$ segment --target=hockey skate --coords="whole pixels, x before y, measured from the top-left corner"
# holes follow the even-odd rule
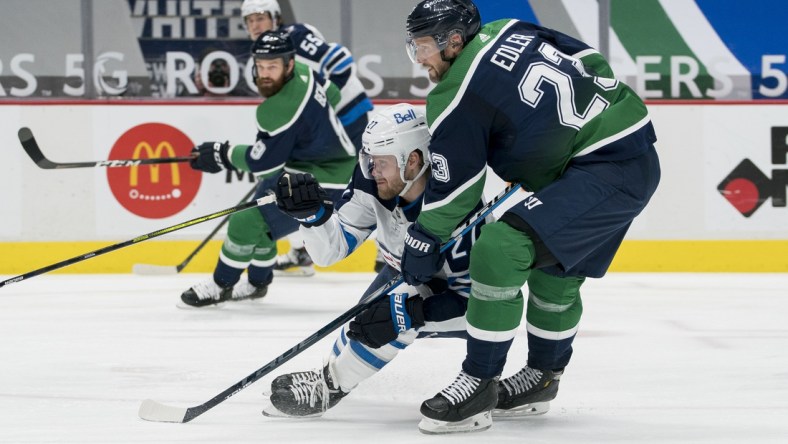
[[[189,307],[202,307],[220,303],[230,299],[232,292],[232,287],[220,287],[211,277],[207,280],[199,283],[182,293],[181,297],[182,303]]]
[[[297,372],[279,376],[272,381],[271,388],[270,405],[263,410],[263,415],[273,417],[308,418],[320,417],[324,412],[338,403],[348,393],[343,391],[335,383],[333,365],[329,362],[322,369],[304,372]]]
[[[526,366],[513,376],[503,379],[498,385],[498,402],[493,412],[493,417],[516,417],[538,415],[546,413],[549,409],[549,401],[556,397],[562,371],[555,372],[547,370],[543,371]]]
[[[492,423],[491,412],[496,405],[497,399],[497,378],[487,379],[482,379],[471,376],[462,370],[453,383],[430,399],[423,402],[420,410],[423,416],[418,427],[421,432],[427,434],[441,434],[483,431],[491,427]]]
[[[240,281],[233,286],[231,296],[232,301],[250,300],[262,298],[267,294],[268,285],[257,286],[248,281],[248,277],[243,277]]]
[[[274,275],[279,276],[304,277],[314,276],[315,272],[313,262],[305,248],[291,248],[287,253],[277,256],[274,268]]]

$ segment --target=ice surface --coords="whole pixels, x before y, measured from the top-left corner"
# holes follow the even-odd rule
[[[43,275],[0,289],[0,443],[72,442],[77,443],[301,443],[437,443],[519,442],[524,443],[788,443],[788,274],[614,274],[588,281],[583,289],[584,314],[573,357],[551,411],[540,417],[496,421],[488,432],[447,437],[424,436],[417,430],[419,404],[454,380],[464,354],[464,342],[456,339],[420,339],[385,369],[361,385],[320,420],[289,420],[261,416],[265,401],[262,393],[276,374],[319,367],[334,334],[188,424],[154,423],[140,420],[136,412],[147,397],[172,406],[189,407],[203,403],[249,375],[351,307],[372,279],[372,274],[320,274],[311,278],[278,278],[263,301],[233,303],[217,308],[186,310],[174,307],[181,292],[207,275],[185,274],[170,276],[102,275]],[[525,337],[522,325],[503,376],[513,373],[525,363]]]

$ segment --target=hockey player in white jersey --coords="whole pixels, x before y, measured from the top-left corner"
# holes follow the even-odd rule
[[[398,104],[373,114],[363,136],[363,146],[353,178],[328,219],[321,213],[325,208],[325,192],[310,175],[282,175],[276,190],[278,207],[307,225],[300,228],[307,250],[317,265],[327,266],[345,258],[376,230],[379,247],[387,263],[366,292],[370,294],[397,275],[407,229],[420,212],[429,169],[427,146],[429,137],[424,115],[409,104]],[[359,315],[342,329],[321,369],[280,375],[271,383],[271,405],[262,411],[266,416],[315,417],[332,407],[362,381],[376,373],[418,337],[431,336],[466,337],[464,317],[470,283],[468,276],[468,253],[483,221],[456,243],[443,268],[427,283],[417,286],[400,285]],[[318,225],[308,222],[320,219],[326,221]]]

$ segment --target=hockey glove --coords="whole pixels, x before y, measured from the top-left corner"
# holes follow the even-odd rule
[[[331,216],[333,212],[333,203],[327,196],[325,191],[311,174],[298,173],[294,174],[284,173],[278,180],[275,190],[278,208],[283,212],[298,220],[301,224],[307,227],[319,226],[326,222]]]
[[[396,339],[400,333],[407,330],[424,326],[423,299],[417,295],[409,297],[407,293],[393,293],[386,297],[382,297],[361,313],[350,323],[347,333],[348,337],[372,348],[379,348]]]
[[[191,168],[210,173],[216,173],[224,169],[234,170],[235,168],[230,162],[228,157],[229,143],[227,142],[222,143],[218,142],[206,142],[192,149],[192,155],[197,154],[190,162]]]
[[[416,285],[424,283],[428,281],[437,273],[442,269],[446,257],[440,251],[441,244],[440,239],[425,230],[416,222],[409,227],[405,239],[405,244],[401,262],[401,269],[404,281],[411,285]]]

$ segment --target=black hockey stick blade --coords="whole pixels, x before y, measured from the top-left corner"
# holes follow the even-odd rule
[[[136,237],[126,241],[107,246],[97,250],[78,256],[23,274],[4,281],[0,282],[0,288],[27,279],[107,253],[132,245],[166,234],[213,219],[231,214],[240,211],[275,202],[277,198],[272,194],[238,206],[230,208],[196,218],[162,229]]]
[[[30,129],[26,127],[21,127],[18,132],[18,137],[25,151],[39,168],[46,169],[84,168],[93,167],[128,167],[151,164],[160,164],[186,162],[190,161],[193,157],[174,157],[142,159],[108,160],[81,162],[70,162],[66,163],[54,162],[46,158],[37,143]]]
[[[147,399],[141,403],[138,414],[141,419],[156,422],[186,423],[228,399],[313,345],[338,328],[348,322],[363,311],[378,299],[403,282],[402,276],[398,275],[373,292],[361,298],[360,302],[307,338],[243,379],[207,401],[197,406],[185,408],[166,405],[155,400]],[[485,218],[506,199],[517,192],[520,187],[518,183],[509,186],[498,195],[482,207],[476,214],[455,230],[454,236],[441,247],[441,251],[445,252],[455,244],[460,238]]]

